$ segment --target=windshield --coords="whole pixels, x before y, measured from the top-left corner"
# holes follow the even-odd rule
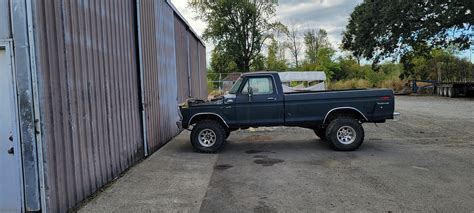
[[[228,93],[231,94],[236,94],[239,88],[242,83],[243,79],[241,78],[239,78],[232,87],[229,91]]]

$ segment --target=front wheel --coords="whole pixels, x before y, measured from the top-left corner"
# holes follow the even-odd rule
[[[333,148],[338,151],[353,151],[358,149],[362,144],[364,140],[365,135],[364,130],[360,122],[353,118],[346,117],[342,117],[334,120],[330,123],[326,132],[326,137],[330,143]]]
[[[195,150],[199,152],[206,153],[214,153],[220,150],[224,146],[226,136],[226,132],[223,126],[219,122],[212,120],[204,120],[199,122],[198,122],[191,132],[191,142]]]

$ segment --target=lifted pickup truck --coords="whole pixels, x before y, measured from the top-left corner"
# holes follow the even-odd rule
[[[388,89],[328,91],[284,93],[278,73],[270,72],[246,73],[236,82],[227,95],[212,101],[204,101],[188,100],[186,104],[180,105],[182,119],[181,123],[183,128],[191,129],[191,142],[196,151],[207,153],[214,153],[223,147],[227,138],[232,131],[253,127],[286,126],[307,128],[312,129],[319,138],[327,141],[335,150],[344,151],[352,151],[358,149],[364,141],[364,134],[363,123],[382,123],[389,119],[397,119],[400,114],[394,112],[395,101],[393,91]]]

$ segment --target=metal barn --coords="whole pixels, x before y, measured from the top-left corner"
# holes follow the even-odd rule
[[[176,123],[179,119],[178,104],[189,97],[207,98],[206,55],[205,45],[168,0],[68,0],[46,1],[24,0],[2,0],[0,4],[0,97],[3,102],[0,106],[0,163],[2,171],[0,175],[0,212],[40,211],[45,212],[65,212],[118,176],[122,172],[159,148],[179,133]]]

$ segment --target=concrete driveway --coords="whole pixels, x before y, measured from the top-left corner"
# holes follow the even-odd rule
[[[312,131],[295,128],[264,128],[253,131],[240,131],[232,134],[225,149],[220,154],[195,154],[189,142],[189,133],[185,132],[140,164],[132,169],[79,210],[83,212],[261,212],[392,211],[410,211],[474,212],[474,101],[467,99],[452,99],[433,97],[397,97],[397,110],[402,112],[402,121],[377,125],[366,123],[366,141],[358,152],[333,152],[326,143],[319,140]]]

